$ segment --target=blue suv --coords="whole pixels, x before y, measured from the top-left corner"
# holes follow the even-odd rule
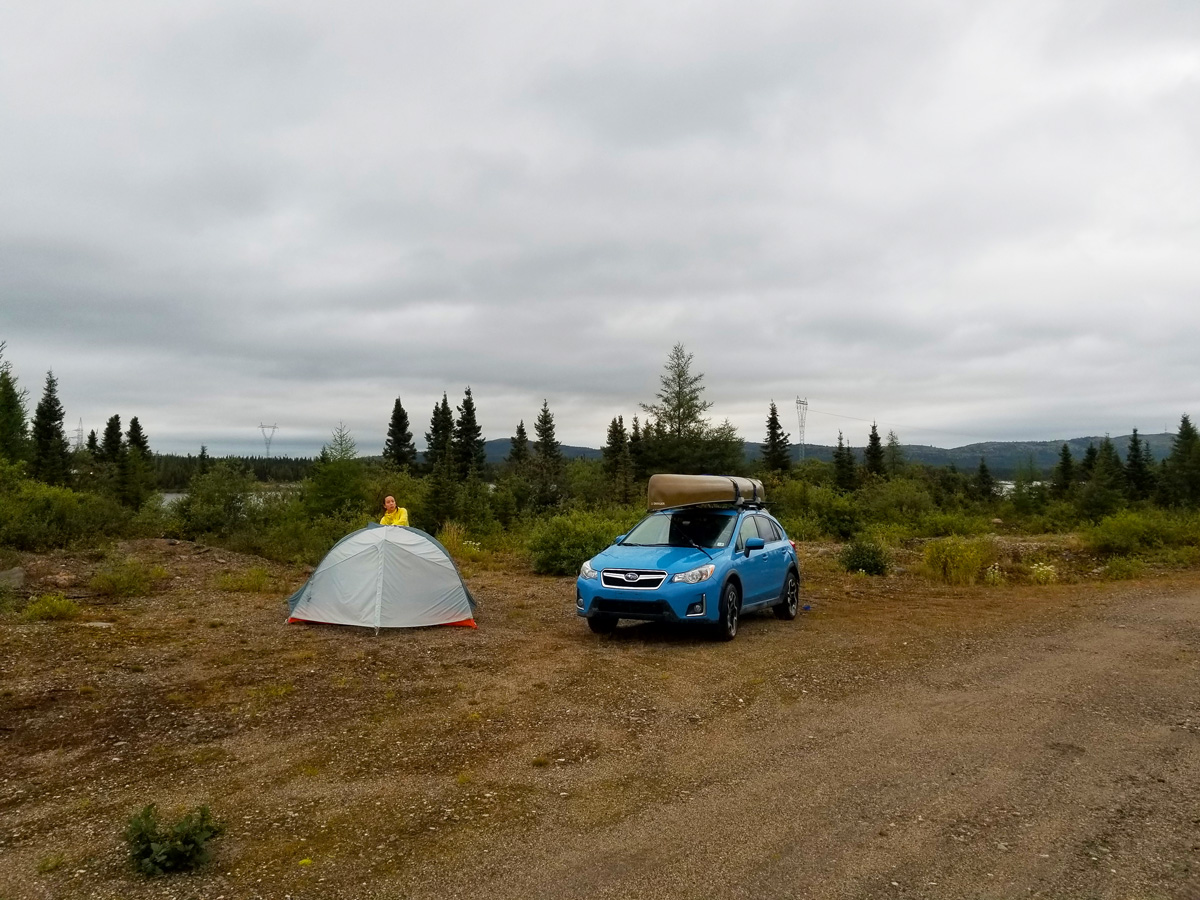
[[[791,620],[798,615],[800,573],[796,548],[777,520],[757,505],[744,506],[687,506],[653,511],[609,547],[582,565],[577,581],[576,613],[586,618],[593,633],[612,633],[620,619],[707,623],[721,640],[731,640],[736,636],[740,614],[769,606],[780,619]]]

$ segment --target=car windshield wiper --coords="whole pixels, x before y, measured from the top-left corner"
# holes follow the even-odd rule
[[[712,559],[712,555],[701,545],[694,540],[691,536],[684,531],[680,530],[679,534],[691,546],[702,551],[710,559]]]

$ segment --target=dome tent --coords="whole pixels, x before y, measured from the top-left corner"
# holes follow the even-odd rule
[[[362,626],[376,629],[449,625],[475,625],[473,617],[474,602],[446,549],[424,531],[409,527],[372,525],[344,537],[327,553],[305,584],[289,598],[289,622],[303,621]]]

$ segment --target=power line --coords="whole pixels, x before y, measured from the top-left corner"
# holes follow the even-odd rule
[[[277,424],[268,425],[260,423],[260,428],[262,432],[266,449],[266,456],[270,458],[270,445],[277,428]]]
[[[940,434],[971,438],[983,441],[994,440],[994,436],[987,436],[899,423],[889,422],[873,419],[868,419],[829,412],[816,409],[810,410],[815,413],[832,417],[875,424],[882,424],[891,428],[896,428]]]

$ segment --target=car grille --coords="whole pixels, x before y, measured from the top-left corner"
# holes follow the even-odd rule
[[[631,618],[657,619],[664,618],[674,618],[669,607],[664,601],[658,600],[651,601],[604,598],[596,598],[592,605],[592,611],[597,612]]]
[[[601,572],[601,580],[604,587],[609,588],[637,590],[653,590],[657,588],[663,583],[667,576],[665,571],[655,570],[606,569]]]

